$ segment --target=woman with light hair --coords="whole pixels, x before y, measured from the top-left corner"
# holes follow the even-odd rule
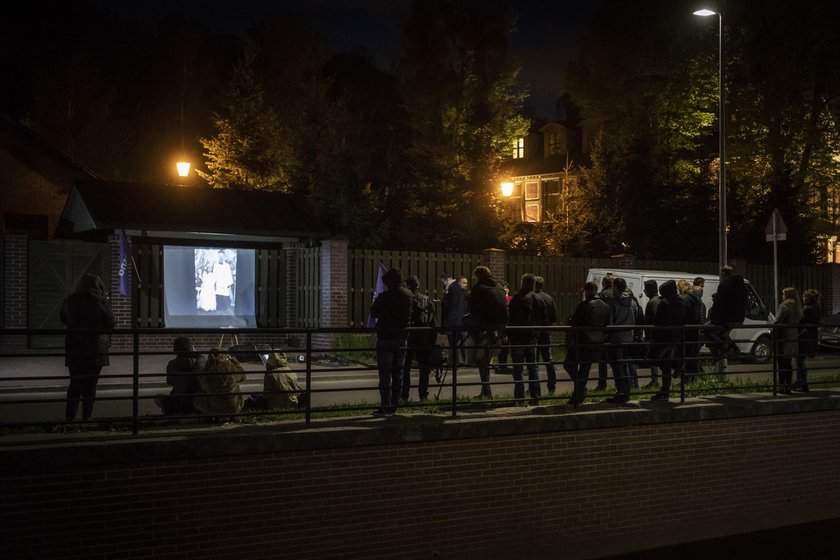
[[[793,358],[798,356],[799,336],[799,323],[802,317],[802,305],[800,297],[796,289],[792,287],[785,287],[782,292],[783,299],[777,311],[775,323],[776,353],[779,375],[779,387],[778,392],[782,394],[791,394],[792,373],[793,369],[792,362]]]

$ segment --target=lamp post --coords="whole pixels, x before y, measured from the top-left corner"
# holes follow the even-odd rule
[[[720,160],[719,167],[719,270],[727,264],[727,240],[726,236],[727,214],[727,204],[725,152],[725,102],[724,97],[723,36],[722,13],[707,9],[701,9],[692,13],[696,16],[706,17],[717,15],[719,19],[719,156]]]

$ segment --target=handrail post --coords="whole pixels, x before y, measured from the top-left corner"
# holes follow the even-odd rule
[[[459,341],[456,341],[455,348],[450,351],[450,356],[452,356],[452,376],[451,380],[452,384],[452,393],[451,416],[456,418],[457,414],[457,399],[458,395],[457,388],[457,379],[458,361],[457,356],[459,351],[457,346]]]
[[[134,436],[138,435],[139,429],[139,332],[135,326],[132,333],[133,343],[133,360],[132,383],[132,433]]]
[[[777,335],[777,329],[775,325],[771,325],[771,332],[772,336],[771,339],[772,345],[770,349],[771,360],[773,367],[772,375],[773,381],[773,389],[772,394],[777,397],[778,371],[778,362],[776,358],[777,343],[776,339]]]
[[[306,381],[307,395],[305,411],[305,422],[308,426],[311,422],[312,406],[312,335],[311,328],[306,331]]]
[[[689,376],[686,360],[686,340],[685,336],[686,332],[686,326],[683,326],[681,330],[681,340],[680,349],[681,353],[680,368],[681,373],[680,394],[680,402],[685,403],[685,389],[688,382],[688,374]],[[672,372],[672,379],[674,377]]]

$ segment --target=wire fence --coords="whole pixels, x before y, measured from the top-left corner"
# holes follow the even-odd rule
[[[370,329],[351,328],[343,329],[116,329],[108,332],[112,343],[107,355],[111,363],[94,380],[96,414],[84,420],[68,420],[62,411],[68,399],[63,393],[68,382],[64,350],[34,351],[26,348],[28,337],[65,334],[64,330],[0,329],[0,409],[0,426],[5,432],[24,429],[47,430],[104,426],[136,435],[143,430],[164,426],[176,429],[205,423],[282,421],[311,423],[314,417],[338,417],[368,414],[381,408],[382,389],[392,378],[378,373],[376,332]],[[740,392],[786,393],[797,375],[797,359],[776,360],[773,351],[784,342],[785,326],[755,324],[739,331],[741,338],[729,339],[711,336],[709,326],[661,327],[606,327],[606,342],[590,342],[591,329],[563,326],[539,327],[547,335],[542,354],[533,342],[513,344],[508,339],[522,340],[534,334],[534,327],[509,327],[502,336],[487,336],[483,333],[439,328],[410,329],[409,349],[420,359],[410,365],[407,381],[414,396],[393,406],[403,412],[454,416],[506,406],[536,405],[563,406],[572,396],[571,382],[584,371],[587,403],[597,403],[611,398],[616,377],[627,375],[633,400],[647,399],[662,391],[662,371],[655,385],[656,367],[671,369],[673,399],[682,402],[691,396]],[[197,350],[209,360],[231,355],[234,365],[227,370],[205,369],[191,373],[203,378],[200,390],[179,397],[217,404],[197,407],[190,413],[165,413],[160,405],[169,395],[166,363],[175,356],[170,348],[160,348],[161,339],[185,336],[201,340],[259,334],[268,343],[237,344],[224,348]],[[805,390],[836,384],[837,362],[805,359],[809,378]],[[268,386],[271,353],[284,354],[295,369],[287,372],[293,383],[284,387]],[[280,395],[290,404],[282,409],[266,405],[267,398]],[[426,394],[418,395],[418,381],[428,375]],[[530,364],[535,364],[538,379],[528,378]],[[521,360],[499,362],[505,353]]]

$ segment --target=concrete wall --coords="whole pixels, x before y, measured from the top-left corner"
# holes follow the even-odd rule
[[[574,415],[541,408],[528,415],[499,414],[492,418],[405,417],[322,421],[313,425],[222,428],[130,440],[44,443],[36,446],[5,445],[0,451],[0,556],[7,558],[237,558],[494,559],[589,558],[840,516],[840,400],[828,392],[818,398],[777,399],[768,396],[711,399],[685,406],[666,405],[619,409],[594,406]]]

